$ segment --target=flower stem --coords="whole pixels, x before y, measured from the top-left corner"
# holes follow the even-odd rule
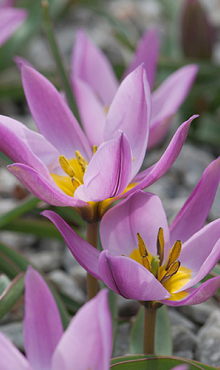
[[[95,223],[87,223],[86,238],[87,242],[91,244],[94,248],[97,248],[98,227],[98,222],[93,222]],[[88,300],[93,299],[91,298],[95,297],[98,292],[99,288],[98,287],[98,283],[97,279],[93,276],[91,274],[87,273],[87,292]]]
[[[155,334],[156,313],[158,311],[155,309],[151,309],[144,307],[145,311],[144,312],[144,324],[143,343],[143,353],[146,354],[155,354],[154,348]]]
[[[50,16],[49,11],[49,5],[47,0],[42,0],[42,8],[46,34],[50,45],[53,56],[55,60],[60,77],[62,85],[63,90],[64,89],[69,106],[72,111],[79,122],[79,116],[77,106],[73,96],[72,90],[68,79],[66,75],[61,56],[55,36]]]

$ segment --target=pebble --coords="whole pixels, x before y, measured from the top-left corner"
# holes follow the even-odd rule
[[[40,251],[36,253],[28,253],[28,258],[29,260],[36,268],[41,270],[45,272],[49,272],[55,269],[58,269],[61,265],[61,253],[58,251],[51,251],[43,250],[45,251]]]
[[[129,338],[131,326],[130,323],[125,322],[127,323],[118,324],[116,338],[114,347],[113,356],[113,357],[124,356],[129,354]]]
[[[217,302],[212,298],[211,299],[207,301],[197,305],[191,305],[181,306],[179,307],[179,311],[189,319],[197,324],[201,325],[205,324],[209,316],[218,306]]]
[[[23,329],[23,322],[15,322],[11,323],[3,325],[0,326],[0,331],[2,331],[14,344],[18,349],[24,352],[24,348]]]
[[[171,331],[173,342],[173,350],[174,354],[177,352],[188,350],[193,352],[196,346],[197,342],[197,338],[195,334],[190,330],[182,324],[178,324],[180,325],[174,325],[171,327]]]
[[[85,303],[86,299],[86,295],[83,292],[78,286],[76,281],[70,276],[65,272],[61,270],[54,270],[48,274],[49,279],[56,285],[59,290],[67,295],[79,303]]]
[[[191,331],[195,333],[198,329],[198,325],[197,325],[192,321],[190,320],[185,316],[179,312],[174,308],[169,307],[168,309],[168,313],[171,323],[171,325],[175,326],[180,325],[184,326],[186,328]]]
[[[196,353],[196,359],[207,364],[218,367],[220,366],[220,310],[214,310],[210,315],[204,326],[200,330],[198,333],[198,339]]]

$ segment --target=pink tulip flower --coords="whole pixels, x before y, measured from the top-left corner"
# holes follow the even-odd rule
[[[24,330],[24,337],[26,357],[18,350],[4,334],[0,332],[0,346],[1,368],[3,370],[70,370],[74,369],[81,370],[89,369],[94,370],[109,370],[112,347],[112,329],[110,312],[108,306],[107,289],[101,291],[97,296],[82,307],[77,313],[71,321],[66,331],[63,332],[61,320],[57,306],[51,292],[42,277],[31,267],[29,267],[26,274],[25,281],[25,307]]]
[[[0,1],[0,48],[11,36],[22,24],[26,18],[27,17],[27,13],[25,10],[12,7],[13,3],[9,0],[2,0],[4,1]]]
[[[129,194],[139,188],[143,189],[155,182],[169,169],[177,157],[186,138],[191,121],[197,116],[194,116],[180,126],[167,149],[159,161],[153,166],[138,174],[144,158],[147,146],[151,108],[151,96],[145,70],[142,65],[126,77],[120,86],[109,110],[102,132],[97,129],[98,116],[87,129],[85,135],[63,98],[55,88],[45,77],[29,66],[23,65],[21,69],[23,85],[29,107],[40,134],[32,131],[16,120],[0,115],[0,130],[1,134],[0,149],[16,163],[7,167],[23,184],[27,189],[40,199],[52,205],[75,207],[84,219],[91,222],[99,220],[105,212],[108,205],[114,200]],[[88,107],[88,111],[94,107]]]
[[[110,106],[116,95],[119,85],[113,70],[105,55],[90,40],[81,28],[77,33],[71,61],[71,79],[85,133],[96,125],[95,131],[102,132],[105,125],[106,115]],[[194,63],[183,67],[179,69],[168,77],[152,94],[152,114],[150,119],[148,149],[149,149],[161,142],[169,129],[172,119],[188,94],[197,74],[198,68]],[[125,72],[124,77],[136,69],[139,65],[143,63],[146,70],[147,79],[151,89],[153,88],[159,51],[159,38],[156,30],[152,29],[144,34],[138,44],[136,52],[133,59]],[[97,141],[97,135],[95,135],[95,142],[93,137],[89,138],[92,146]]]
[[[51,220],[59,230],[72,253],[77,260],[87,271],[98,279],[103,281],[111,289],[124,297],[146,302],[150,302],[151,307],[156,307],[161,304],[174,306],[198,304],[210,298],[220,286],[220,276],[215,277],[203,283],[198,287],[193,287],[198,283],[211,271],[220,258],[220,218],[203,227],[214,198],[220,178],[220,157],[208,166],[196,187],[169,228],[166,217],[161,201],[156,195],[139,190],[119,203],[105,214],[100,224],[100,233],[103,251],[98,251],[80,237],[55,213],[51,211],[44,211],[43,214]]]

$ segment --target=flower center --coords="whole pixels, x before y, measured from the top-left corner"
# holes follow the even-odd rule
[[[140,263],[152,273],[169,292],[172,296],[168,299],[177,300],[182,299],[187,296],[187,292],[174,293],[181,288],[190,280],[191,276],[191,270],[185,267],[182,267],[178,259],[180,255],[182,246],[182,242],[179,240],[176,241],[170,251],[167,260],[163,265],[164,255],[164,251],[165,243],[163,230],[161,227],[158,232],[157,239],[157,255],[155,256],[150,253],[147,249],[143,239],[139,233],[137,233],[138,244],[138,248],[134,249],[130,255],[130,257]]]
[[[62,154],[59,158],[59,162],[61,167],[67,176],[63,175],[59,175],[52,173],[51,174],[52,177],[55,182],[67,195],[74,196],[75,191],[79,186],[83,184],[83,177],[86,171],[88,164],[86,160],[84,158],[79,151],[75,151],[76,158],[68,159],[63,155]],[[97,146],[93,146],[93,155],[97,150]]]

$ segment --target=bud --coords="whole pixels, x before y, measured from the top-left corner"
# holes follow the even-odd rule
[[[208,19],[207,14],[205,10],[202,6],[199,0],[184,0],[182,12],[181,29],[181,41],[183,52],[186,57],[191,57],[205,59],[211,59],[214,44],[215,40],[215,30],[213,26]]]

